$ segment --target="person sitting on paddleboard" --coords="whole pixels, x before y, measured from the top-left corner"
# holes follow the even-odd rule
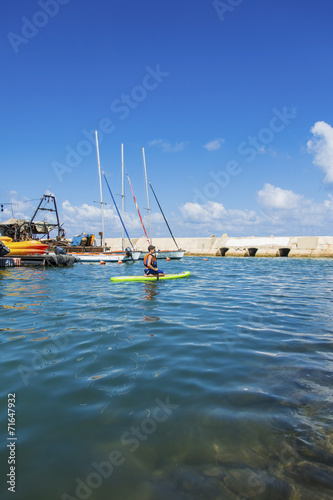
[[[145,256],[144,258],[145,274],[147,276],[163,276],[166,274],[161,270],[159,270],[157,266],[157,260],[155,255],[156,251],[154,246],[150,245],[148,248],[148,252]]]

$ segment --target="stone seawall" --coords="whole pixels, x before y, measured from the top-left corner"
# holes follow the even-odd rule
[[[259,257],[305,257],[322,258],[333,257],[333,236],[281,237],[236,237],[234,238],[226,236],[219,237],[211,236],[213,237],[191,238],[177,238],[176,240],[180,249],[186,250],[186,255],[220,256]],[[154,238],[153,243],[158,250],[176,250],[176,246],[172,238]],[[139,239],[131,239],[136,250],[146,251],[148,246],[147,240],[143,237]],[[121,249],[121,238],[107,238],[106,243],[113,250],[117,250]],[[128,241],[125,240],[125,245],[130,246]]]

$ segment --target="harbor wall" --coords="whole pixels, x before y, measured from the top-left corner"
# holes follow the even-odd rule
[[[176,239],[179,248],[186,250],[186,255],[220,256],[259,257],[307,257],[320,258],[333,257],[333,236],[279,237],[230,237],[223,235],[222,237],[210,236],[212,237],[180,238]],[[153,238],[153,244],[160,250],[176,250],[176,246],[172,238]],[[146,251],[148,246],[147,240],[143,237],[139,239],[131,239],[136,250]],[[121,247],[121,238],[106,238],[106,243],[113,250],[119,250]],[[125,240],[125,245],[130,246],[128,240]]]

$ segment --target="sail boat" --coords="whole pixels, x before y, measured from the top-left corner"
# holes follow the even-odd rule
[[[161,259],[180,259],[185,255],[185,250],[180,249],[173,235],[164,213],[159,202],[155,192],[147,176],[145,153],[144,149],[142,146],[143,165],[144,169],[145,183],[146,188],[147,208],[148,214],[149,236],[150,244],[152,244],[151,229],[150,214],[148,184],[149,184],[162,215],[173,240],[178,250],[158,250],[156,253],[156,258]],[[143,259],[146,253],[147,252],[141,252],[140,259]]]
[[[78,253],[74,255],[79,262],[127,262],[125,261],[133,262],[139,259],[140,255],[140,251],[134,251],[134,247],[130,239],[119,211],[104,172],[101,170],[98,139],[98,134],[95,130],[96,149],[99,183],[102,224],[103,233],[102,231],[102,247],[104,247],[104,251],[99,253]],[[106,251],[104,217],[102,189],[102,179],[101,175],[103,172],[103,175],[122,225],[123,229],[122,238],[122,251],[112,251],[110,252]],[[124,249],[124,231],[132,247]],[[122,181],[122,212],[124,212],[124,184]],[[122,149],[122,172],[123,170],[123,147]]]

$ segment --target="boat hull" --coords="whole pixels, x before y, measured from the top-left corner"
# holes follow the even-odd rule
[[[119,253],[71,253],[70,255],[74,256],[77,262],[91,262],[89,263],[98,262],[120,262],[118,261],[125,262],[132,262],[138,260],[141,252],[132,252],[132,257],[125,256],[127,255],[119,251]]]
[[[168,259],[166,258],[173,259],[180,259],[184,256],[185,252],[185,250],[177,250],[171,251],[167,250],[163,251],[157,251],[156,254],[156,258],[159,259]],[[148,252],[141,252],[140,257],[138,258],[143,259],[145,259],[144,258],[147,253]]]

